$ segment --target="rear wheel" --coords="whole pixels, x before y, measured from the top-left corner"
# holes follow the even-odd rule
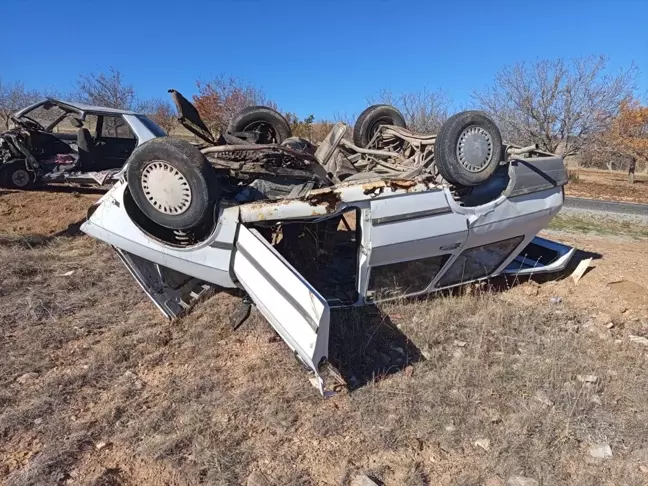
[[[35,181],[33,173],[27,170],[24,161],[16,161],[7,165],[2,172],[3,184],[7,187],[15,189],[26,190],[32,187]]]
[[[164,227],[175,230],[188,230],[202,225],[212,214],[212,210],[218,198],[220,190],[212,168],[202,154],[187,141],[163,137],[153,139],[137,148],[129,158],[127,172],[128,186],[133,199],[142,212],[154,222]]]
[[[383,104],[381,105],[374,105],[369,107],[362,112],[355,123],[353,133],[353,140],[355,145],[362,148],[367,147],[379,129],[383,125],[394,125],[399,127],[406,128],[406,124],[403,115],[393,106]]]
[[[502,140],[500,132],[493,120],[481,111],[465,111],[455,114],[443,123],[436,137],[435,146],[435,162],[440,173],[444,179],[451,183],[466,186],[475,186],[485,181],[494,173],[502,158]]]
[[[281,143],[292,135],[289,123],[280,113],[275,110],[268,107],[260,106],[253,106],[242,109],[234,116],[229,125],[228,131],[233,134],[243,132],[256,134],[258,143],[264,144]]]

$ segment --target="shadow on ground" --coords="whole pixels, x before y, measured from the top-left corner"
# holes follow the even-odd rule
[[[359,388],[371,382],[401,371],[409,365],[422,360],[421,352],[412,342],[391,320],[389,316],[375,306],[368,306],[358,308],[334,310],[330,319],[332,323],[329,346],[329,360],[338,370],[349,386],[350,391]]]

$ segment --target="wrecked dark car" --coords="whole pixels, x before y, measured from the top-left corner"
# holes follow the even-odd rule
[[[331,307],[370,305],[387,300],[421,295],[503,274],[531,274],[563,270],[576,250],[536,236],[562,208],[567,177],[562,158],[536,149],[503,144],[496,124],[481,112],[461,112],[447,120],[436,135],[416,135],[394,121],[395,109],[373,108],[356,122],[354,143],[344,138],[346,127],[338,123],[319,146],[292,137],[280,114],[265,107],[252,107],[235,117],[227,133],[211,134],[188,101],[173,91],[182,122],[205,142],[199,147],[168,137],[154,139],[137,148],[129,159],[124,176],[90,210],[82,231],[112,246],[139,285],[163,314],[172,319],[185,313],[205,295],[216,289],[242,289],[312,374],[319,389],[325,394]]]
[[[15,113],[11,118],[14,127],[0,135],[0,185],[16,189],[28,189],[41,183],[66,182],[100,184],[117,180],[117,176],[136,146],[156,137],[166,136],[165,131],[144,115],[129,111],[46,99]]]

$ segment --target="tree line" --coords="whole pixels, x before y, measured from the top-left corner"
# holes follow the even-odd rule
[[[480,109],[491,115],[500,127],[505,140],[525,145],[537,143],[542,149],[576,161],[581,166],[631,170],[639,166],[648,172],[648,106],[636,96],[637,67],[633,65],[614,71],[605,56],[588,56],[575,59],[551,59],[517,63],[501,67],[489,85],[471,93],[470,109]],[[133,87],[118,69],[111,68],[104,72],[80,75],[71,93],[40,92],[26,87],[21,82],[7,83],[0,78],[0,122],[8,129],[10,114],[46,96],[51,96],[103,106],[133,110],[146,113],[168,132],[173,133],[177,126],[175,110],[169,101],[162,98],[141,100]],[[211,131],[223,130],[237,111],[247,106],[264,105],[280,109],[260,88],[235,77],[220,76],[210,80],[197,80],[193,102]],[[392,104],[402,112],[410,129],[421,132],[435,132],[451,112],[454,103],[445,92],[424,89],[405,93],[384,89],[366,102]],[[302,119],[293,113],[284,113],[295,135],[313,140],[321,140],[336,120],[353,124],[353,117],[337,115],[334,120],[316,120],[313,114]]]

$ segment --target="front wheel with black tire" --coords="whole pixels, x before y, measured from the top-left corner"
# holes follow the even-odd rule
[[[354,126],[353,133],[353,140],[355,145],[362,148],[366,148],[372,140],[379,129],[381,125],[391,125],[406,128],[406,122],[401,112],[391,105],[381,104],[379,105],[373,105],[364,110],[359,116]]]
[[[484,113],[479,111],[464,111],[454,115],[444,122],[436,136],[434,157],[436,165],[442,177],[450,183],[465,186],[476,186],[490,178],[502,159],[502,140],[500,131],[493,120]]]
[[[278,112],[271,108],[263,106],[251,106],[240,110],[232,119],[227,130],[233,134],[244,132],[255,134],[259,144],[279,144],[288,138],[292,136],[291,128],[287,120]]]
[[[1,174],[3,185],[9,188],[23,190],[27,190],[33,187],[35,180],[34,174],[27,169],[24,161],[20,160],[20,161],[11,162],[4,167]]]
[[[213,169],[200,151],[187,141],[166,137],[153,139],[136,148],[128,162],[127,173],[128,187],[134,201],[145,216],[161,226],[174,230],[186,230],[202,226],[207,219],[212,217],[214,206],[219,197],[220,189]]]

